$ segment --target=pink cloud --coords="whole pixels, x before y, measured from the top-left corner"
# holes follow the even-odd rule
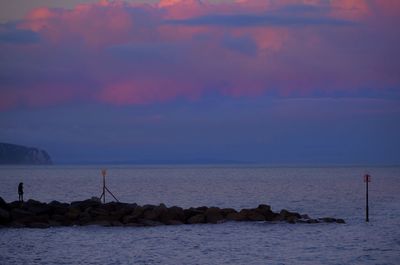
[[[0,108],[4,110],[21,105],[32,107],[72,102],[78,100],[92,101],[118,105],[147,104],[170,101],[179,98],[195,100],[209,93],[235,97],[255,97],[268,93],[281,96],[296,96],[333,95],[342,93],[363,94],[366,89],[380,93],[388,87],[398,87],[400,83],[398,72],[399,62],[395,57],[400,40],[395,24],[400,23],[396,10],[400,8],[398,1],[340,0],[336,1],[310,0],[297,1],[291,0],[239,0],[228,3],[212,4],[208,2],[195,0],[163,0],[155,4],[134,4],[122,1],[103,1],[93,4],[81,4],[72,9],[52,9],[44,7],[32,10],[15,27],[15,31],[32,31],[40,36],[40,42],[22,45],[8,42],[0,42],[5,59],[1,71],[10,76],[8,84],[0,82]],[[11,31],[7,38],[12,41],[15,32]],[[9,34],[3,29],[0,34]],[[24,77],[20,81],[16,75]]]

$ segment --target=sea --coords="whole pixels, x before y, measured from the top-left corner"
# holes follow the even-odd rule
[[[24,182],[25,198],[49,202],[54,200],[68,202],[100,196],[102,187],[101,168],[107,168],[106,186],[120,201],[133,203],[188,207],[206,206],[229,207],[237,209],[257,207],[260,203],[271,205],[273,211],[284,209],[310,215],[312,217],[332,217],[345,219],[346,224],[300,224],[253,222],[228,222],[214,225],[208,224],[149,227],[61,227],[45,229],[18,229],[6,228],[0,229],[0,264],[217,264],[391,264],[400,265],[400,167],[375,167],[371,166],[357,167],[275,167],[259,165],[125,165],[121,166],[111,165],[57,166],[0,166],[0,196],[8,202],[18,200],[17,187],[19,182]],[[369,186],[369,206],[370,222],[365,222],[365,199],[366,187],[362,176],[368,172],[372,177]],[[112,201],[112,197],[107,194],[106,201]]]

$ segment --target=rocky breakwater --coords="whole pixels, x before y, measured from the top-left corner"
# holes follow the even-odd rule
[[[12,227],[13,228],[43,228],[65,226],[84,226],[89,225],[134,227],[166,225],[201,224],[207,223],[212,224],[222,223],[228,221],[236,221],[241,222],[248,221],[271,222],[304,223],[312,224],[319,223],[345,223],[344,219],[337,219],[329,217],[315,219],[311,218],[307,215],[302,215],[298,213],[285,210],[279,212],[273,212],[270,206],[262,204],[256,208],[237,210],[230,208],[206,207],[201,207],[184,209],[176,206],[167,207],[163,204],[157,205],[147,205],[141,206],[134,203],[133,204],[117,202],[110,202],[103,205],[98,198],[94,198],[83,201],[78,201],[70,203],[63,203],[56,201],[45,203],[33,200],[22,203],[18,201],[7,203],[0,196],[0,228]]]

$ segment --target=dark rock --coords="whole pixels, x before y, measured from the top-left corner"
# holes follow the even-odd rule
[[[50,219],[49,215],[45,214],[41,214],[43,215],[36,215],[29,218],[26,218],[25,221],[27,223],[48,223],[49,219]]]
[[[202,214],[197,214],[197,215],[190,217],[187,221],[188,224],[196,224],[205,223],[206,220],[204,215]]]
[[[93,208],[89,207],[91,208],[87,208],[88,212],[90,215],[91,216],[95,218],[107,216],[109,215],[108,211],[104,209],[100,208]]]
[[[236,221],[246,221],[247,219],[247,211],[245,210],[241,210],[240,212],[236,212],[228,214],[226,218],[227,220]]]
[[[13,201],[15,202],[8,203],[6,208],[9,210],[10,210],[14,209],[19,208],[19,209],[23,207],[23,203],[18,201]]]
[[[306,221],[308,224],[313,224],[318,223],[320,222],[316,219],[310,219]]]
[[[63,215],[55,214],[51,216],[50,220],[54,220],[52,221],[63,223],[66,219],[67,218]]]
[[[310,215],[304,214],[302,216],[301,214],[301,219],[312,219],[308,216]]]
[[[61,203],[57,201],[53,201],[48,204],[51,207],[53,215],[54,214],[63,215],[67,212],[70,205],[67,203]]]
[[[129,216],[124,216],[122,219],[122,221],[124,224],[135,223],[139,218],[132,215],[127,215]]]
[[[12,228],[25,228],[26,226],[25,224],[17,221],[15,221],[11,223],[10,226]]]
[[[205,213],[203,212],[205,211],[197,210],[198,209],[191,207],[193,208],[186,209],[184,210],[185,220],[187,220],[194,216],[201,214]]]
[[[121,222],[117,221],[111,221],[111,226],[120,227],[124,226],[123,225]]]
[[[128,215],[132,214],[134,210],[137,206],[136,204],[129,204],[117,202],[113,202],[115,203],[110,203],[110,205],[108,208],[104,208],[109,212],[110,219],[111,218],[114,220],[122,220],[123,217]]]
[[[250,210],[247,214],[247,219],[251,221],[265,221],[265,217],[264,216],[261,212],[256,209],[254,210]]]
[[[143,207],[139,206],[137,206],[130,215],[129,215],[122,217],[122,221],[124,224],[133,223],[137,223],[135,222],[143,217],[144,209]]]
[[[202,212],[200,213],[205,213],[207,211],[208,207],[204,206],[195,208],[196,210]]]
[[[259,210],[263,212],[271,212],[271,206],[263,204],[261,204],[256,208]]]
[[[123,225],[126,227],[142,227],[145,225],[138,223],[128,223]]]
[[[317,219],[322,222],[328,223],[332,223],[336,222],[336,219],[334,218],[329,217],[326,217],[322,218]]]
[[[156,206],[155,205],[151,205],[147,204],[142,206],[144,210],[145,211],[154,209]]]
[[[66,218],[72,221],[77,219],[79,216],[81,212],[79,208],[71,207],[70,207],[66,213],[65,216]]]
[[[53,220],[49,220],[49,223],[48,223],[50,227],[60,227],[64,225],[60,222],[58,222]]]
[[[92,207],[96,207],[102,205],[100,204],[102,203],[97,200],[87,199],[89,200],[79,201],[75,201],[71,203],[71,207],[78,208],[82,211],[83,211],[87,208]]]
[[[289,223],[294,224],[299,220],[299,219],[294,216],[289,216],[284,219]]]
[[[6,209],[5,208],[7,207],[7,203],[5,201],[1,196],[0,198],[0,208]]]
[[[34,216],[34,214],[28,211],[21,209],[16,208],[11,210],[11,216],[13,220],[20,220],[26,218],[28,218]]]
[[[7,210],[0,208],[0,224],[5,224],[9,222],[10,220],[10,214]]]
[[[220,212],[224,217],[225,218],[226,218],[228,214],[234,213],[238,213],[237,212],[235,209],[231,208],[224,208],[220,210]]]
[[[272,211],[270,206],[269,205],[261,204],[255,209],[259,214],[263,215],[264,219],[264,220],[269,221],[273,221],[276,216],[277,215],[273,212]]]
[[[162,204],[162,205],[144,211],[143,218],[147,220],[158,221],[161,215],[163,215],[167,213],[168,211],[165,205]]]
[[[287,210],[283,209],[283,211],[282,209],[279,215],[283,218],[283,220],[289,221],[287,222],[292,222],[298,220],[296,219],[301,219],[301,215],[300,214],[295,212],[291,212]]]
[[[212,223],[215,224],[224,219],[223,215],[221,213],[219,208],[215,207],[211,207],[206,210],[204,215],[205,215],[206,220],[204,220],[208,223]]]
[[[185,224],[181,221],[177,220],[172,220],[168,221],[164,224],[169,225],[181,225]]]
[[[28,204],[27,209],[30,213],[31,212],[36,215],[45,214],[51,214],[52,212],[52,208],[51,206],[44,203],[45,204],[41,204],[29,205]]]
[[[345,224],[345,221],[342,219],[336,219],[336,223],[343,224]]]
[[[79,217],[79,224],[81,225],[85,225],[93,221],[94,221],[91,215],[86,211],[85,212],[80,214]],[[97,220],[95,221],[100,221],[98,220]]]
[[[108,227],[112,226],[110,222],[108,221],[101,220],[103,221],[96,220],[94,220],[84,225],[93,226],[99,226]]]
[[[144,219],[140,219],[139,222],[141,224],[145,226],[159,226],[164,225],[163,223],[156,221]]]
[[[169,208],[161,213],[159,218],[161,222],[165,224],[168,224],[175,223],[171,221],[182,222],[186,221],[185,220],[185,217],[183,209],[179,207],[175,206]]]
[[[34,228],[43,229],[48,228],[51,226],[47,223],[34,222],[36,223],[32,223],[28,224],[28,227],[30,228]]]

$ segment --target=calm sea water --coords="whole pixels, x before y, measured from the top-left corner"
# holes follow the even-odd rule
[[[0,229],[0,264],[395,264],[400,264],[400,167],[359,168],[355,167],[315,168],[283,168],[232,166],[153,166],[149,167],[133,166],[108,166],[107,186],[122,201],[143,204],[155,204],[164,203],[168,206],[212,206],[240,208],[257,206],[262,203],[270,204],[275,212],[283,208],[308,214],[313,217],[323,217],[327,216],[343,218],[348,222],[344,225],[330,224],[296,224],[240,223],[230,222],[218,225],[165,226],[148,228],[124,228],[78,227],[41,229]],[[7,201],[17,200],[17,185],[21,180],[25,185],[25,197],[48,202],[55,200],[70,202],[100,195],[102,183],[99,166],[4,167],[0,168],[0,196]],[[370,223],[364,223],[365,187],[361,177],[368,171],[372,176],[370,187]]]

